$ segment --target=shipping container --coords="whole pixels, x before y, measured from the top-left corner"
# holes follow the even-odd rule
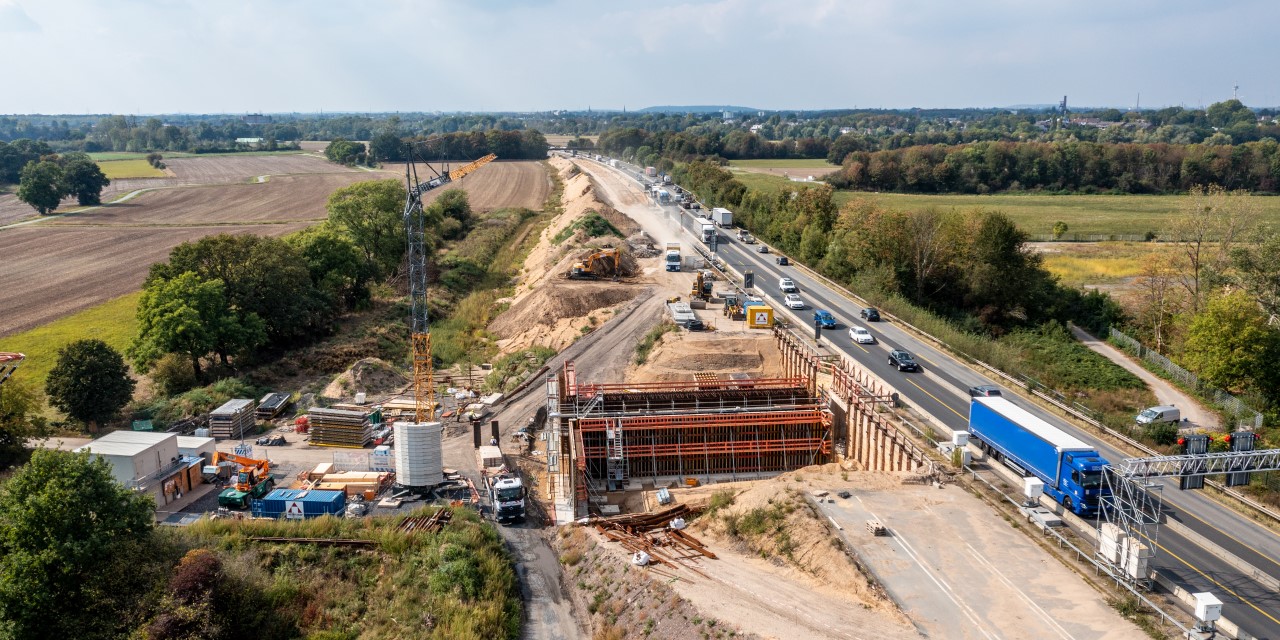
[[[252,501],[251,514],[255,517],[297,519],[307,519],[327,515],[336,515],[342,513],[346,503],[346,494],[342,491],[283,489],[278,489],[271,492],[261,499]]]

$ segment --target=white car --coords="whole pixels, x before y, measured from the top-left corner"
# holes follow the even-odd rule
[[[876,338],[865,328],[857,326],[852,326],[849,331],[850,337],[854,342],[861,344],[873,344],[876,342]]]
[[[784,304],[791,309],[804,309],[806,305],[799,295],[792,293],[786,295],[784,299]]]

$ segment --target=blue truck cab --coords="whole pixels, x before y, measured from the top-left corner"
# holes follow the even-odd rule
[[[1000,460],[1024,477],[1036,477],[1044,483],[1044,494],[1084,519],[1094,517],[1107,490],[1102,475],[1108,463],[1093,447],[1037,417],[1002,397],[974,397],[970,406],[969,429],[972,438],[980,448],[990,456]]]

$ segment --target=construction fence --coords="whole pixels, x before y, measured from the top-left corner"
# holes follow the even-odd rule
[[[1236,396],[1203,382],[1198,376],[1173,362],[1168,358],[1156,351],[1147,347],[1137,340],[1112,327],[1110,331],[1110,340],[1117,345],[1144,360],[1156,366],[1171,378],[1194,390],[1203,397],[1222,409],[1230,416],[1235,416],[1240,427],[1251,427],[1255,429],[1262,427],[1263,415],[1247,405]]]

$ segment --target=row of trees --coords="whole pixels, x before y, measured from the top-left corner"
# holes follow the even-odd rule
[[[1018,326],[1037,325],[1047,320],[1072,320],[1093,326],[1110,322],[1120,314],[1116,304],[1100,294],[1085,295],[1060,287],[1042,266],[1040,257],[1026,246],[1027,236],[1005,215],[990,211],[894,211],[865,200],[855,200],[838,209],[832,200],[833,190],[825,185],[769,193],[747,189],[726,170],[703,160],[676,169],[679,180],[712,204],[731,207],[744,226],[837,281],[848,283],[857,278],[886,292],[899,294],[916,304],[948,316],[976,318],[987,332],[999,333]]]
[[[428,161],[443,160],[472,160],[491,153],[505,160],[525,159],[540,160],[546,157],[548,144],[544,135],[536,130],[528,129],[519,131],[492,129],[486,131],[441,134],[428,137],[413,137],[407,138],[392,130],[384,130],[373,137],[370,142],[369,153],[372,159],[379,162],[401,162],[410,159],[410,148],[416,151],[417,157]]]
[[[42,215],[46,215],[56,209],[64,197],[74,196],[79,204],[83,206],[99,204],[102,190],[110,183],[97,164],[86,154],[79,152],[47,156],[38,161],[30,161],[20,170],[17,194],[19,199],[33,207]]]
[[[208,361],[228,371],[243,362],[252,362],[258,352],[273,353],[307,344],[331,333],[341,312],[368,305],[372,283],[388,279],[400,266],[406,248],[402,216],[406,194],[402,183],[394,179],[357,183],[335,191],[328,200],[327,222],[281,239],[249,235],[218,235],[175,246],[167,261],[152,266],[138,306],[138,335],[127,352],[136,367],[144,372],[158,366],[157,376],[171,393],[203,379]],[[461,235],[474,223],[465,191],[451,189],[439,195],[426,210],[430,228],[428,243]]]
[[[1227,188],[1269,192],[1280,190],[1280,145],[1273,139],[1239,145],[1100,144],[1085,142],[987,142],[958,146],[919,146],[896,150],[851,152],[845,157],[843,169],[826,179],[829,184],[842,189],[893,191],[917,193],[985,193],[1020,189],[1080,192],[1158,193],[1185,192],[1194,185],[1219,184]]]

